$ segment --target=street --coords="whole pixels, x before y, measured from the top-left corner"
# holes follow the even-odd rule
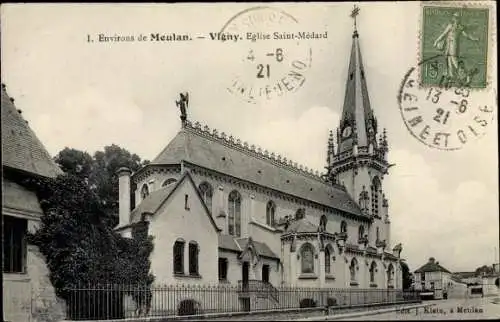
[[[362,320],[438,320],[451,319],[455,320],[460,319],[496,319],[500,318],[500,297],[486,297],[488,298],[454,299],[432,301],[426,302],[436,304],[427,308],[414,308],[406,310],[401,310],[387,313],[354,317],[342,319],[334,319],[339,321]]]

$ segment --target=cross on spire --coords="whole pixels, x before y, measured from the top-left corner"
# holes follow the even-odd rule
[[[356,18],[359,13],[360,9],[360,8],[355,5],[354,5],[353,9],[351,13],[350,17],[353,18],[354,22],[354,33],[356,36],[357,32],[357,20]]]

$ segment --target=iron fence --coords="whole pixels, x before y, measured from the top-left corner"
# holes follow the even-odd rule
[[[275,287],[268,283],[260,281],[249,281],[245,283],[240,282],[236,285],[232,284],[200,285],[170,285],[154,286],[149,289],[135,285],[89,285],[66,290],[67,298],[67,318],[71,320],[119,319],[133,317],[176,316],[202,314],[289,309],[312,307],[331,307],[346,308],[361,305],[398,303],[420,301],[419,292],[415,291],[405,291],[394,289],[322,288],[289,287],[283,286]]]

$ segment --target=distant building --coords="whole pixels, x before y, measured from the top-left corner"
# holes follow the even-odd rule
[[[23,185],[23,181],[28,178],[45,177],[55,177],[62,172],[52,159],[47,151],[14,105],[13,100],[7,94],[2,83],[1,98],[2,150],[2,161],[3,179],[2,183],[3,269],[3,321],[17,322],[36,321],[57,321],[64,317],[61,303],[56,298],[54,290],[48,277],[49,273],[43,258],[36,246],[27,244],[25,239],[27,231],[35,232],[39,224],[42,211],[35,192],[28,189]]]
[[[466,297],[467,289],[467,284],[452,278],[452,273],[447,269],[440,265],[438,261],[436,261],[434,257],[430,257],[428,262],[414,272],[415,282],[414,286],[415,290],[421,291],[422,296],[428,296],[436,299],[447,298],[449,294],[450,289],[453,289],[453,295],[459,294]]]

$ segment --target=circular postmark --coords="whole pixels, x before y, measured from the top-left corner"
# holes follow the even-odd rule
[[[478,91],[469,87],[470,81],[452,80],[442,77],[439,83],[435,86],[421,86],[419,82],[418,67],[432,60],[440,60],[444,58],[440,55],[422,61],[417,67],[412,67],[405,75],[398,94],[398,103],[401,115],[408,130],[413,137],[429,147],[444,150],[458,150],[468,143],[483,136],[494,119],[496,93],[489,91]]]
[[[326,38],[328,33],[322,32],[302,30],[297,19],[284,11],[276,8],[263,6],[246,9],[233,16],[222,28],[221,34],[232,35],[238,39],[233,45],[234,49],[228,59],[232,59],[232,78],[226,88],[229,92],[252,104],[276,98],[299,90],[306,81],[306,75],[311,66],[312,56],[312,50],[309,41],[313,39]]]

